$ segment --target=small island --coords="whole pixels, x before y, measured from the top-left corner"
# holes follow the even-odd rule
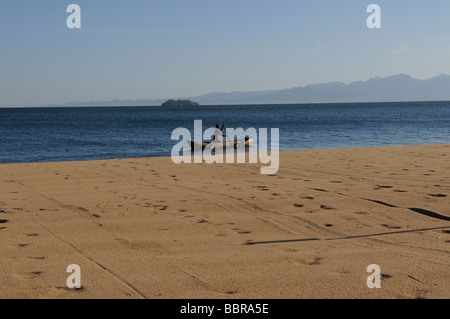
[[[183,106],[181,107],[190,106],[198,106],[201,104],[188,100],[176,100],[170,99],[162,104],[163,107],[172,106]]]

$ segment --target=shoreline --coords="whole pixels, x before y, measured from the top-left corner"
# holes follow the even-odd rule
[[[119,160],[137,160],[159,158],[171,158],[171,155],[155,155],[157,156],[135,157],[127,157],[98,159],[76,160],[54,161],[28,162],[4,163],[0,162],[0,166],[5,165],[19,165],[42,164],[72,163],[83,162],[108,161]],[[349,147],[335,148],[306,149],[294,150],[279,150],[280,153],[289,152],[317,151],[344,150],[352,150],[382,148],[412,147],[442,146],[449,145],[445,143],[437,143],[435,144],[402,144],[396,145],[374,146]],[[191,157],[200,156],[197,154],[192,154]],[[246,151],[246,156],[250,152]],[[251,153],[260,153],[255,151]],[[235,151],[234,155],[238,154]]]
[[[277,174],[263,175],[259,173],[260,164],[174,164],[170,157],[157,157],[61,162],[0,164],[0,279],[0,298],[34,298],[57,299],[71,298],[230,299],[367,298],[450,298],[448,270],[450,266],[450,165],[450,144],[434,144],[291,151],[280,151],[280,167]],[[81,291],[66,288],[67,266],[75,263],[81,267]],[[373,264],[381,266],[381,289],[367,288],[367,267]]]

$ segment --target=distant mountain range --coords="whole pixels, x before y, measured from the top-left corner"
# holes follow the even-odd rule
[[[437,101],[450,100],[450,76],[442,74],[427,80],[415,79],[408,75],[401,74],[383,78],[379,77],[373,78],[366,81],[359,81],[347,84],[340,82],[335,82],[302,86],[281,90],[277,90],[246,92],[211,93],[195,97],[180,97],[175,99],[188,99],[204,105],[263,104],[326,103],[363,102],[391,102],[414,101]],[[160,105],[173,96],[163,99],[133,100],[120,100],[89,102],[73,102],[57,106],[153,106]]]

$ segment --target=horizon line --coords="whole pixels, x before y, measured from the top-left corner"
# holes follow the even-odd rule
[[[222,92],[218,91],[205,93],[197,96],[170,98],[148,98],[134,99],[128,98],[123,100],[116,98],[104,101],[100,100],[83,102],[79,101],[72,101],[60,103],[53,103],[40,105],[24,106],[0,106],[0,108],[48,108],[55,107],[53,108],[64,107],[114,107],[114,105],[110,106],[104,105],[66,105],[69,104],[77,104],[75,103],[85,104],[109,103],[117,101],[118,103],[127,101],[132,102],[157,100],[164,101],[171,99],[193,99],[212,94],[222,94],[245,93],[256,93],[260,92],[283,91],[298,88],[305,88],[309,86],[337,83],[348,85],[361,82],[367,82],[376,79],[384,79],[399,76],[406,76],[414,80],[421,81],[426,81],[443,76],[450,77],[450,75],[443,73],[424,79],[415,78],[409,74],[403,73],[399,73],[382,77],[380,76],[371,77],[366,80],[358,80],[349,82],[335,81],[308,84],[281,89],[272,89],[248,91],[227,91]],[[326,102],[322,103],[318,102],[308,103],[303,102],[297,103],[280,103],[258,104],[212,104],[210,105],[265,105],[288,104],[325,104],[348,103],[381,103],[388,102],[386,103],[397,102],[438,102],[443,100],[423,100],[425,101],[415,100],[408,101],[404,101],[362,102]],[[117,105],[117,107],[127,107],[124,105]],[[144,105],[147,106],[159,106],[157,105]],[[129,107],[133,107],[133,105],[128,105]],[[140,106],[139,104],[134,106]]]
[[[307,102],[293,103],[271,103],[265,104],[261,103],[235,104],[206,104],[195,106],[198,107],[209,107],[232,106],[276,106],[317,105],[326,105],[371,104],[395,104],[418,103],[450,103],[450,99],[448,100],[413,100],[397,101],[393,101],[349,102],[313,102],[305,103]],[[76,106],[72,105],[70,106],[58,105],[54,105],[34,106],[0,106],[0,109],[26,109],[65,108],[143,108],[164,107],[161,105],[90,105],[82,105]],[[185,108],[189,108],[192,106],[175,106],[178,107]],[[163,108],[173,108],[173,106],[166,106]]]

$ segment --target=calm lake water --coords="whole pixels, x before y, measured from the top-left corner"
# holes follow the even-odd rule
[[[203,129],[224,123],[231,128],[269,128],[280,128],[280,150],[292,150],[338,148],[376,146],[450,143],[450,102],[415,102],[413,103],[376,103],[289,105],[267,105],[176,107],[167,108],[157,107],[35,108],[0,108],[0,163],[10,163],[64,161],[161,156],[170,156],[172,147],[178,142],[170,140],[173,129],[180,127],[188,128],[193,133],[194,120],[203,120]]]

